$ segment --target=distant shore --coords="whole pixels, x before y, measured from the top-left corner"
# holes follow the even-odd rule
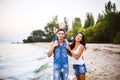
[[[86,80],[120,80],[120,45],[108,44],[88,44],[86,45],[87,49],[85,50],[85,54],[84,56],[87,68],[88,73],[87,71],[86,75]],[[73,72],[72,65],[72,59],[73,58],[69,57],[69,62],[70,66],[69,66],[70,68],[69,77],[71,77],[74,79],[72,80],[76,80]],[[33,43],[33,45],[42,46],[48,48],[49,48],[50,44],[51,43]]]

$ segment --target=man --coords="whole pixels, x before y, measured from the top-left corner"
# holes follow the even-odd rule
[[[52,54],[54,54],[54,58],[53,73],[53,80],[67,80],[68,76],[69,69],[68,62],[67,50],[65,40],[64,42],[65,32],[63,29],[59,29],[57,32],[58,39],[58,43],[53,43],[53,44],[49,50],[47,54],[49,58]]]

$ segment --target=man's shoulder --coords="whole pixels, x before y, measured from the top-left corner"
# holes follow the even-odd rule
[[[64,41],[61,47],[60,43],[56,48],[65,47],[66,49],[66,43]]]
[[[63,47],[66,47],[66,42],[63,42]]]

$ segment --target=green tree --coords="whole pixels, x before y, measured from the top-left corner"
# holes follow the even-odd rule
[[[28,42],[33,42],[33,37],[32,36],[28,36],[28,39],[27,37]]]
[[[28,36],[28,38],[23,40],[24,43],[37,42],[43,42],[45,38],[45,34],[44,31],[40,30],[36,30],[32,31],[32,32],[30,36]]]
[[[54,35],[53,28],[55,25],[51,22],[52,23],[48,23],[45,27],[44,30],[45,28],[46,39],[49,41],[51,41]]]
[[[64,22],[66,27],[66,30],[67,32],[69,28],[68,24],[68,20],[65,16],[64,18]]]
[[[31,34],[33,38],[33,42],[40,42],[44,41],[45,35],[44,31],[40,30],[34,30]]]
[[[34,37],[32,38],[42,38],[44,35],[45,37],[45,35],[44,31],[40,30],[35,30],[30,34]]]
[[[113,43],[116,44],[120,44],[120,32],[118,32],[113,40]]]
[[[99,22],[104,22],[105,17],[103,16],[105,15],[99,14],[98,15],[98,16],[96,24]]]
[[[92,43],[105,43],[106,41],[106,37],[103,36],[105,35],[104,32],[105,26],[103,26],[107,23],[103,22],[98,22],[96,25],[92,26],[88,27],[90,28],[85,29],[85,32],[84,33],[86,37],[86,41]]]
[[[94,33],[92,28],[94,27],[88,27],[87,29],[86,27],[84,34],[86,37],[86,42],[90,43],[93,42],[94,42],[93,39],[93,35]]]
[[[104,31],[105,33],[104,32],[105,35],[103,36],[107,38],[107,42],[112,43],[114,38],[116,35],[120,30],[120,11],[119,13],[116,9],[116,7],[114,3],[112,4],[110,0],[107,4],[106,2],[104,16],[105,16],[105,20],[104,21],[108,24],[104,25],[106,26]]]
[[[84,24],[84,28],[87,28],[94,25],[94,19],[92,13],[87,13],[86,15],[86,19]]]
[[[73,35],[74,37],[76,33],[77,34],[79,32],[79,28],[83,27],[82,26],[80,18],[77,17],[73,20],[72,25],[72,29]]]
[[[52,22],[51,23],[55,26],[53,27],[58,27],[58,16],[56,16],[58,15],[54,16]]]
[[[104,32],[105,26],[103,26],[107,23],[102,22],[98,22],[95,26],[94,24],[94,28],[93,26],[92,29],[94,34],[91,36],[94,38],[92,38],[95,43],[105,43],[106,41],[106,37],[104,37]]]
[[[51,22],[47,23],[47,24],[44,29],[46,35],[46,39],[47,41],[51,41],[52,40],[54,35],[53,28],[55,27],[59,27],[59,24],[57,23],[58,21],[57,22],[58,19],[56,15]]]
[[[105,16],[106,15],[107,15],[113,12],[116,12],[116,7],[115,3],[112,4],[110,0],[109,2],[105,4],[105,12],[103,12]]]

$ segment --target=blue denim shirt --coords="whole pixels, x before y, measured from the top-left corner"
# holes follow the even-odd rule
[[[66,65],[64,64],[68,64],[68,58],[67,54],[66,43],[64,41],[62,45],[59,44],[54,50],[54,64],[61,66]]]

